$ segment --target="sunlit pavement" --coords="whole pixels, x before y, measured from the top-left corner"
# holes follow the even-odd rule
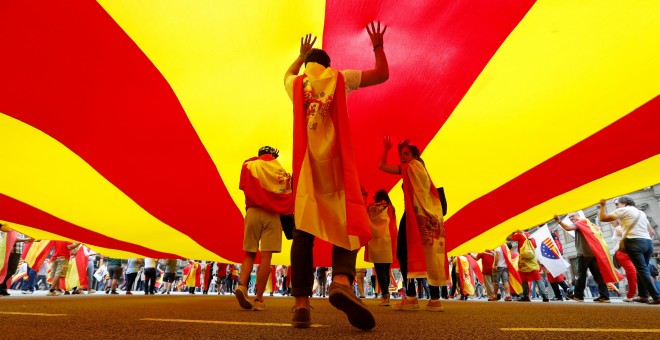
[[[370,332],[362,332],[350,326],[345,316],[329,304],[327,299],[312,298],[312,320],[314,328],[306,329],[293,329],[290,325],[293,299],[289,297],[266,297],[267,310],[262,312],[243,310],[232,295],[208,295],[180,293],[146,296],[141,291],[131,295],[108,295],[101,291],[91,295],[45,296],[46,291],[38,291],[31,295],[24,295],[17,291],[9,291],[13,295],[0,298],[1,337],[42,338],[53,336],[64,339],[75,338],[124,338],[193,339],[205,338],[242,339],[364,339],[368,338],[389,339],[432,339],[533,338],[550,337],[560,339],[618,339],[622,337],[640,339],[660,339],[660,306],[626,303],[614,298],[610,304],[571,301],[543,303],[539,301],[525,302],[488,302],[484,300],[443,301],[445,311],[440,313],[424,311],[425,300],[420,300],[420,311],[394,311],[387,307],[378,306],[379,300],[367,298],[363,300],[374,314],[378,325]]]

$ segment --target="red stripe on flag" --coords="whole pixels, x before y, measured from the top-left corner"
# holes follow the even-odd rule
[[[384,46],[389,64],[390,77],[386,83],[363,89],[351,95],[348,107],[353,138],[356,161],[361,182],[367,188],[392,188],[400,178],[379,171],[374,165],[379,163],[381,146],[381,139],[384,134],[392,135],[394,139],[411,138],[421,151],[428,145],[497,50],[534,4],[532,0],[472,1],[427,0],[406,1],[386,0],[381,1],[327,0],[323,36],[323,47],[330,55],[333,67],[339,69],[371,69],[375,66],[372,46],[364,27],[372,20],[379,20],[389,27],[384,37]]]
[[[147,57],[97,2],[76,0],[63,2],[42,2],[4,1],[0,6],[0,31],[12,34],[0,34],[0,44],[4,51],[0,68],[0,111],[41,130],[64,144],[150,213],[174,228],[188,235],[205,248],[218,253],[234,252],[234,259],[241,258],[240,228],[225,228],[223,237],[213,237],[209,233],[217,232],[222,225],[242,225],[242,216],[225,187],[212,160],[196,133],[170,85]],[[78,238],[76,234],[58,231],[61,235]],[[50,226],[30,224],[37,228],[48,230]],[[96,244],[101,241],[94,238],[89,240]]]
[[[587,138],[531,169],[491,192],[471,202],[446,221],[447,251],[452,249],[515,216],[550,199],[654,156],[660,154],[660,145],[657,141],[656,127],[660,124],[660,97],[656,97],[632,112]],[[635,135],[635,144],[645,146],[635,148],[625,141],[625,136]],[[617,155],[616,162],[604,155]],[[595,151],[600,157],[585,158],[588,154],[593,156]],[[571,133],[568,128],[564,133]]]
[[[0,193],[0,215],[6,220],[15,223],[28,226],[40,226],[40,229],[52,233],[59,235],[73,235],[73,239],[80,242],[110,249],[116,249],[156,258],[182,258],[179,255],[157,252],[142,246],[122,241],[88,230],[58,218],[43,211]],[[40,268],[32,268],[37,270]]]

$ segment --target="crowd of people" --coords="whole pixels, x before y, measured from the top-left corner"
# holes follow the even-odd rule
[[[588,270],[595,281],[599,293],[594,302],[609,303],[609,284],[620,281],[598,227],[589,221],[570,213],[571,226],[554,217],[562,228],[575,232],[578,261],[576,283],[569,288],[562,274],[555,277],[543,270],[535,254],[536,243],[526,231],[515,232],[499,247],[479,253],[448,258],[445,249],[444,216],[447,208],[442,189],[434,186],[418,147],[408,139],[396,143],[399,164],[390,164],[389,153],[395,144],[390,136],[382,137],[383,152],[378,166],[380,170],[401,178],[405,206],[398,227],[396,213],[385,189],[376,190],[371,198],[359,178],[353,154],[348,123],[347,96],[355,90],[384,83],[389,77],[383,37],[387,28],[373,22],[366,27],[373,49],[375,66],[368,70],[336,70],[330,67],[330,56],[322,49],[313,48],[316,38],[309,34],[301,38],[299,54],[284,74],[284,86],[293,106],[294,124],[293,172],[289,174],[277,160],[280,150],[265,145],[242,165],[239,188],[244,191],[246,209],[243,245],[245,255],[241,265],[185,260],[182,277],[176,278],[182,260],[143,258],[126,259],[104,258],[82,244],[62,241],[51,241],[49,295],[92,293],[97,289],[113,295],[141,291],[146,295],[168,294],[172,291],[234,294],[241,308],[262,311],[267,309],[263,294],[274,293],[294,297],[292,325],[297,328],[311,327],[310,298],[316,293],[346,315],[350,324],[361,330],[373,329],[376,322],[370,309],[362,300],[367,294],[380,299],[379,305],[399,311],[420,310],[420,299],[429,298],[423,309],[432,312],[443,312],[442,298],[468,299],[484,287],[488,301],[530,301],[537,293],[543,301],[570,299],[583,302]],[[630,283],[626,300],[660,304],[660,293],[655,287],[649,269],[652,232],[644,215],[627,196],[616,200],[617,210],[607,214],[602,200],[600,220],[620,223],[620,246],[614,257],[621,262]],[[331,268],[314,267],[314,242],[316,237],[332,245]],[[290,266],[271,266],[272,255],[282,251],[282,230],[292,241]],[[364,247],[365,261],[373,263],[373,268],[356,268],[358,250]],[[17,250],[9,258],[9,268],[17,268],[21,251]],[[9,270],[0,289],[0,294],[7,295],[5,282],[14,274]],[[13,245],[35,240],[13,236]],[[45,256],[32,265],[41,269]],[[261,264],[255,268],[258,253]],[[13,233],[4,225],[3,232]],[[401,297],[394,304],[390,298]]]

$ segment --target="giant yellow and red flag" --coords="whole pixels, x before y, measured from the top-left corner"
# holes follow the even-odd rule
[[[0,160],[0,219],[30,228],[30,236],[39,239],[77,240],[118,258],[130,254],[159,258],[191,258],[240,263],[243,213],[237,168],[261,145],[277,145],[284,168],[291,168],[293,121],[291,103],[283,88],[283,74],[299,52],[300,37],[309,32],[318,36],[317,46],[329,51],[334,69],[370,69],[374,63],[372,47],[364,26],[375,19],[389,27],[383,39],[391,76],[385,84],[352,92],[348,105],[350,130],[360,182],[368,188],[385,188],[400,211],[403,205],[397,178],[378,171],[382,135],[411,139],[423,150],[422,156],[435,184],[444,187],[450,208],[445,218],[447,252],[460,254],[494,248],[513,230],[546,222],[556,213],[573,211],[598,201],[660,182],[660,144],[655,139],[655,128],[660,122],[660,49],[656,46],[660,38],[660,1],[648,0],[619,2],[556,0],[395,1],[339,0],[312,1],[184,1],[74,0],[62,2],[6,1],[0,2],[0,134]],[[272,263],[288,263],[287,244]],[[621,140],[634,135],[635,149]],[[588,154],[591,166],[579,166]]]
[[[54,245],[54,241],[36,241],[25,244],[21,258],[26,262],[29,267],[33,269],[38,271],[41,267],[43,263],[49,255]]]

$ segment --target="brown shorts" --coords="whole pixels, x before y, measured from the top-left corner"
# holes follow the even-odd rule
[[[51,266],[51,278],[57,278],[66,277],[66,275],[68,267],[69,259],[66,257],[58,257],[52,262]]]
[[[249,207],[245,217],[245,226],[243,250],[247,252],[256,252],[259,250],[277,253],[281,252],[282,240],[282,229],[279,214],[257,207]]]

